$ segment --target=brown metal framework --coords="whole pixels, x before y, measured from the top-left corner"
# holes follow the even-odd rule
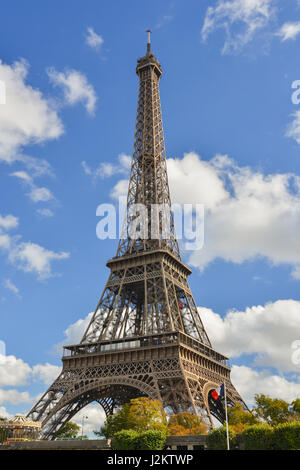
[[[44,438],[53,438],[56,431],[82,408],[92,401],[97,401],[104,409],[107,415],[113,413],[115,407],[137,396],[145,396],[161,400],[165,408],[173,412],[189,410],[196,414],[203,414],[212,426],[212,415],[224,422],[224,413],[211,400],[210,391],[226,383],[228,401],[233,404],[238,402],[247,407],[232,384],[230,378],[230,370],[227,358],[213,350],[201,320],[187,280],[192,271],[182,262],[175,233],[168,181],[159,91],[159,80],[162,74],[161,66],[152,53],[148,40],[146,56],[138,60],[136,71],[139,78],[139,89],[134,147],[128,192],[126,217],[116,256],[107,263],[110,274],[99,303],[79,345],[65,346],[62,372],[28,414],[31,419],[43,422],[42,433]],[[140,212],[135,209],[140,206]]]

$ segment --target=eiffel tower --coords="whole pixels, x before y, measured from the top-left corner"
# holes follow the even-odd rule
[[[200,317],[188,283],[190,268],[183,263],[175,233],[168,181],[159,91],[159,81],[162,74],[162,67],[151,51],[149,30],[146,55],[137,61],[136,72],[139,78],[139,89],[133,154],[127,200],[127,207],[123,234],[120,239],[116,256],[107,262],[110,274],[99,302],[80,343],[64,347],[62,372],[27,415],[30,419],[42,422],[41,436],[45,439],[53,439],[56,432],[80,410],[88,404],[97,401],[102,407],[107,415],[112,414],[115,408],[135,397],[144,396],[161,400],[165,408],[174,414],[186,409],[203,416],[212,427],[214,415],[221,422],[225,421],[224,408],[213,397],[212,391],[225,382],[229,406],[239,402],[246,409],[246,405],[232,384],[230,378],[230,369],[227,358],[213,349]],[[156,237],[148,236],[154,223]],[[166,218],[168,222],[167,237],[164,228]],[[158,206],[168,209],[157,213]],[[145,208],[137,214],[136,207]]]

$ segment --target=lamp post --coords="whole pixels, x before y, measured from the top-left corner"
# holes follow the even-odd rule
[[[81,439],[83,439],[83,431],[84,423],[84,419],[88,419],[88,416],[83,416],[82,419],[82,434]]]

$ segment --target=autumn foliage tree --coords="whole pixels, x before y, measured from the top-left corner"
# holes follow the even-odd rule
[[[101,429],[101,434],[108,438],[113,437],[114,434],[122,430],[127,430],[131,429],[140,432],[151,430],[156,430],[166,432],[167,430],[167,421],[166,414],[160,401],[158,400],[152,400],[146,397],[140,397],[131,400],[120,408],[118,412],[112,415],[108,416],[104,425]],[[99,434],[99,432],[95,432],[95,434]]]
[[[203,418],[193,414],[190,412],[185,411],[174,415],[170,415],[168,425],[168,431],[170,435],[178,436],[189,435],[198,435],[207,433],[208,427],[204,421]]]

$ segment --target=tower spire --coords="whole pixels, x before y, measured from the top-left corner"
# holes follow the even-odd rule
[[[147,55],[149,55],[151,51],[151,41],[150,34],[151,36],[151,31],[149,28],[147,31],[146,29],[147,35]]]

